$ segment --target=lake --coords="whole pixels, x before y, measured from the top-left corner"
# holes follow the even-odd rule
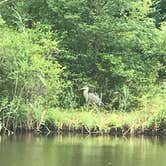
[[[24,135],[19,135],[7,137],[5,136],[0,136],[0,166],[166,166],[166,137],[158,138],[160,137],[152,137],[148,138],[143,136],[138,138],[132,137],[127,138],[123,137],[94,136],[74,136],[70,135],[64,136],[60,135],[54,136],[37,136],[29,134]]]

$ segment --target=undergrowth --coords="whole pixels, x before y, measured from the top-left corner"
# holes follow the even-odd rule
[[[144,108],[142,110],[125,113],[127,112],[114,111],[110,112],[103,110],[98,110],[97,108],[83,107],[79,109],[73,109],[67,110],[56,107],[57,108],[50,108],[44,109],[43,107],[37,106],[33,108],[27,105],[23,105],[15,107],[14,105],[15,103],[7,106],[1,107],[1,119],[0,128],[3,133],[10,134],[18,130],[34,131],[50,133],[51,132],[75,132],[93,134],[91,133],[108,134],[119,134],[124,135],[131,134],[129,135],[138,134],[144,134],[148,133],[155,134],[166,134],[166,105],[165,98],[160,98],[164,96],[156,96],[155,98],[147,101]],[[18,103],[21,101],[13,101]],[[4,112],[9,109],[11,111]],[[23,109],[25,111],[19,111]]]

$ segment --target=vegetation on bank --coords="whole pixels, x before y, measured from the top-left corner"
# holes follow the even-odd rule
[[[131,135],[138,135],[142,134],[153,135],[166,135],[166,98],[162,98],[166,95],[157,95],[151,100],[146,100],[144,103],[144,107],[142,107],[142,110],[137,111],[133,111],[129,113],[116,111],[110,112],[97,108],[91,107],[83,107],[78,109],[74,109],[66,110],[60,108],[56,108],[44,109],[40,107],[39,109],[34,108],[34,110],[31,108],[21,108],[24,110],[19,110],[20,108],[12,108],[15,109],[7,113],[2,116],[3,120],[0,124],[0,128],[3,132],[7,134],[11,134],[18,131],[21,132],[27,132],[31,131],[44,133],[47,134],[56,132],[61,133],[70,132],[92,134],[97,134],[124,135],[122,136]],[[18,111],[22,112],[22,114],[18,114]],[[17,112],[15,114],[12,112]],[[19,106],[23,107],[22,105]]]
[[[123,134],[139,132],[143,133],[148,130],[156,132],[161,131],[165,134],[166,118],[166,87],[165,83],[166,75],[166,50],[165,46],[166,36],[166,19],[164,0],[114,1],[107,0],[103,1],[91,1],[87,0],[71,1],[63,1],[49,0],[39,1],[14,0],[0,2],[0,131],[8,133],[23,129],[29,130],[44,131],[55,130],[59,131],[66,130],[71,130],[92,133],[90,132],[108,133],[115,130],[119,131]],[[83,107],[85,102],[79,89],[85,85],[91,86],[91,90],[99,92],[105,104],[104,108]]]
[[[144,110],[127,113],[123,112],[111,112],[113,113],[105,112],[95,112],[98,110],[91,109],[93,108],[86,110],[86,109],[71,111],[72,112],[57,110],[53,112],[53,111],[47,115],[45,120],[44,125],[48,125],[47,132],[51,131],[51,127],[49,130],[49,122],[53,125],[55,130],[59,132],[73,132],[93,134],[95,133],[100,134],[121,135],[125,136],[126,135],[138,135],[142,134],[155,135],[166,134],[166,116],[165,103],[161,103],[160,107],[159,107],[153,103],[150,108],[147,109],[149,110]]]

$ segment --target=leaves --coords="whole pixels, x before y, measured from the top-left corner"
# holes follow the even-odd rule
[[[161,5],[165,0],[161,0],[156,3],[150,0],[139,1],[133,1],[129,0],[125,1],[115,0],[117,1],[100,0],[96,1],[82,0],[71,1],[73,0],[63,1],[52,0],[42,1],[34,1],[16,0],[9,5],[7,4],[2,7],[2,17],[8,25],[12,25],[15,29],[20,31],[24,28],[24,33],[18,35],[16,31],[11,31],[8,27],[6,35],[0,35],[7,39],[8,33],[12,36],[13,40],[6,40],[4,45],[5,50],[10,58],[8,66],[13,70],[16,68],[21,68],[20,73],[16,72],[11,72],[10,77],[19,77],[19,80],[24,80],[22,85],[26,85],[29,92],[36,87],[35,94],[48,88],[50,96],[56,93],[53,89],[59,86],[59,78],[62,76],[66,83],[65,88],[60,97],[61,98],[60,105],[75,105],[79,106],[83,104],[82,96],[77,89],[86,84],[93,86],[96,90],[103,94],[103,100],[115,108],[120,108],[120,104],[123,97],[123,87],[127,87],[130,99],[126,111],[131,105],[133,108],[138,106],[139,100],[144,94],[149,93],[157,86],[157,82],[165,78],[165,61],[166,57],[165,44],[165,27],[164,23],[161,24],[160,29],[156,28],[155,19],[159,18],[158,13],[163,15],[164,7]],[[5,74],[9,70],[4,67]],[[112,95],[117,92],[121,95]],[[27,77],[31,79],[26,83]],[[53,77],[54,74],[60,76],[58,77]],[[13,10],[5,10],[11,8]],[[12,49],[5,49],[8,48],[12,47]],[[21,56],[18,59],[17,55]],[[3,61],[6,59],[3,56]],[[19,61],[19,64],[15,61]]]

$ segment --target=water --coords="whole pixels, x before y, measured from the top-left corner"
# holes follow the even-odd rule
[[[138,138],[129,138],[107,137],[97,136],[99,137],[77,136],[60,136],[48,137],[44,136],[22,135],[24,136],[18,135],[20,136],[4,137],[0,137],[0,166],[166,166],[166,138],[159,138],[155,137],[151,138],[146,138],[142,137]]]

